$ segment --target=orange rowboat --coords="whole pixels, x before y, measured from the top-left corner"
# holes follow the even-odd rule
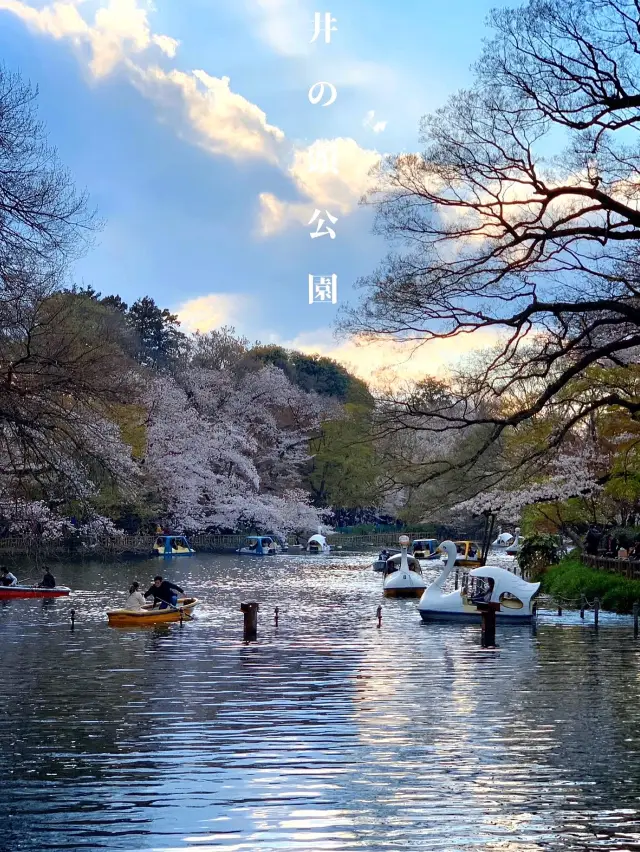
[[[109,626],[139,626],[152,625],[171,622],[177,622],[183,619],[188,619],[199,602],[196,597],[178,599],[176,607],[169,605],[166,609],[161,609],[150,604],[140,609],[120,609],[107,611]]]

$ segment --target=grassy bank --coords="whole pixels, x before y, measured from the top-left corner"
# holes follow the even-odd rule
[[[621,613],[630,613],[634,602],[640,602],[640,581],[628,579],[617,574],[595,570],[584,565],[579,558],[568,556],[557,565],[550,566],[543,575],[541,591],[559,599],[578,600],[583,593],[591,604],[596,596],[604,609]]]

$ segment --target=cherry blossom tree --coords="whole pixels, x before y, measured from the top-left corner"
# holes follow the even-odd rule
[[[300,528],[303,523],[315,528],[321,521],[321,515],[310,507],[308,500],[298,488],[302,466],[308,458],[309,438],[318,427],[321,417],[334,408],[313,394],[308,394],[292,385],[279,369],[268,367],[247,374],[239,381],[227,371],[193,367],[177,377],[152,385],[145,465],[148,473],[159,489],[175,528],[193,531],[212,529],[237,529],[248,526],[283,532]]]

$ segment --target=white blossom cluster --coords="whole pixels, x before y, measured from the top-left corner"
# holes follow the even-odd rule
[[[174,528],[193,532],[224,529],[238,529],[248,525],[283,534],[297,530],[315,530],[322,521],[323,513],[310,506],[307,495],[299,489],[300,468],[308,458],[308,441],[333,407],[316,394],[307,393],[292,384],[280,369],[264,367],[236,381],[229,372],[193,368],[178,380],[165,378],[150,388],[150,413],[147,429],[146,470],[157,484],[166,503]]]
[[[460,503],[453,507],[453,511],[465,514],[479,515],[485,513],[495,514],[505,521],[517,523],[520,519],[523,509],[531,505],[541,503],[562,502],[571,498],[590,496],[602,490],[602,486],[597,482],[596,473],[598,459],[594,448],[587,444],[581,451],[574,454],[566,452],[556,458],[551,467],[550,475],[542,481],[532,482],[525,486],[511,490],[501,490],[497,489],[483,492],[468,500]]]

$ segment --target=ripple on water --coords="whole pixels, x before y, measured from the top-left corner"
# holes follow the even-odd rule
[[[113,630],[106,625],[105,608],[121,603],[131,580],[152,577],[159,563],[59,566],[60,580],[80,590],[64,601],[12,601],[0,606],[0,628],[5,668],[5,712],[0,715],[0,770],[3,781],[1,847],[10,850],[208,850],[276,852],[426,850],[487,850],[493,851],[638,849],[640,666],[629,619],[605,617],[598,635],[574,613],[541,615],[536,636],[527,627],[499,626],[499,651],[482,651],[477,626],[421,625],[414,601],[384,601],[382,630],[376,628],[375,610],[381,601],[381,577],[370,570],[372,555],[340,553],[314,559],[300,554],[263,559],[205,556],[163,564],[161,570],[204,601],[196,619],[186,624],[139,630]],[[259,642],[243,643],[241,601],[259,600]],[[70,632],[70,609],[76,609],[76,628]],[[278,629],[273,624],[274,607],[281,609]]]

